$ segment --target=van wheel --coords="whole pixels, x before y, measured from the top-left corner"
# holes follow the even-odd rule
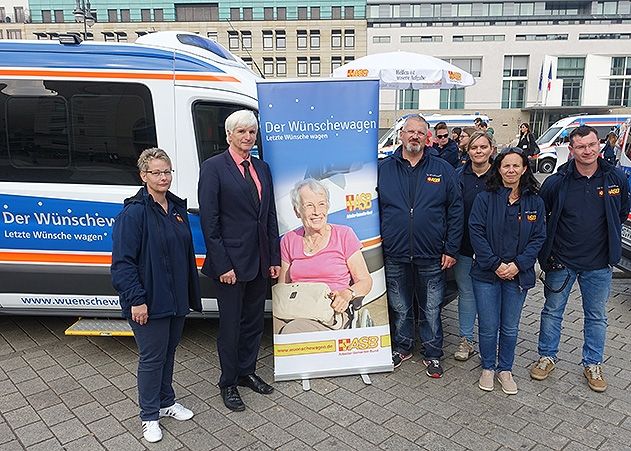
[[[541,173],[545,173],[547,174],[552,173],[555,167],[556,163],[553,159],[549,158],[548,158],[539,162],[538,167],[538,171]]]

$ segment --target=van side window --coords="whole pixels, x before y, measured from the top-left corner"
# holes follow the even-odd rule
[[[136,165],[137,157],[145,148],[157,146],[154,115],[151,94],[146,86],[135,83],[41,80],[0,80],[0,181],[84,184],[137,185],[141,184]]]
[[[213,156],[224,151],[228,147],[224,123],[227,117],[235,111],[246,108],[246,107],[238,105],[232,105],[202,101],[198,101],[193,104],[192,109],[198,156],[200,163]],[[256,140],[260,147],[260,140]]]

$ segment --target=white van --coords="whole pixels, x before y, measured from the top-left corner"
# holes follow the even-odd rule
[[[556,122],[541,135],[536,141],[541,152],[531,160],[536,171],[543,173],[550,173],[554,172],[556,168],[567,161],[568,155],[569,134],[576,128],[582,125],[586,125],[594,127],[597,131],[602,145],[609,131],[617,130],[619,126],[631,117],[631,115],[583,115],[579,116],[571,116],[560,120]]]
[[[142,36],[134,45],[90,42],[62,44],[57,41],[0,41],[0,314],[120,316],[118,298],[111,285],[109,268],[111,260],[111,227],[124,199],[136,193],[141,183],[136,166],[137,157],[144,148],[158,146],[170,153],[175,169],[172,190],[188,202],[198,266],[204,261],[205,249],[198,216],[197,185],[200,162],[226,148],[224,119],[239,108],[257,109],[256,77],[243,62],[215,42],[191,33],[161,32]],[[201,279],[204,314],[215,314],[217,308],[208,278]]]
[[[621,169],[627,174],[631,188],[631,119],[629,119],[623,124],[621,124],[618,136],[618,140],[616,146],[616,158]],[[631,213],[628,219],[622,226],[622,258],[617,266],[631,273]]]
[[[454,127],[474,127],[476,119],[480,119],[490,125],[490,120],[488,116],[476,114],[448,115],[435,114],[429,115],[421,115],[432,128],[440,122],[445,122],[450,130]],[[389,129],[379,140],[378,145],[378,158],[384,158],[395,151],[399,144],[399,133],[407,117],[417,115],[415,114],[408,114],[397,119],[394,126]]]

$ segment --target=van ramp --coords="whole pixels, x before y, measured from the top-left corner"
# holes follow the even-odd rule
[[[88,318],[80,318],[71,326],[65,330],[65,335],[82,336],[134,336],[133,332],[127,320],[121,319],[110,319]]]

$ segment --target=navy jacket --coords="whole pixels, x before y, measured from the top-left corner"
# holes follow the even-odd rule
[[[192,240],[188,250],[189,276],[187,281],[189,294],[188,307],[177,304],[174,300],[172,283],[183,283],[183,281],[174,281],[172,277],[168,277],[168,265],[161,219],[159,207],[143,186],[134,197],[125,200],[124,208],[115,220],[112,239],[113,243],[111,273],[113,286],[118,293],[123,314],[127,318],[131,318],[131,306],[147,304],[150,319],[181,315],[183,310],[187,314],[190,309],[202,311],[198,274]],[[190,227],[188,223],[186,202],[168,191],[167,199],[184,221],[190,234]]]
[[[238,282],[254,281],[260,269],[263,277],[269,277],[269,266],[280,266],[280,253],[278,228],[271,174],[267,163],[257,158],[251,158],[251,162],[258,176],[262,188],[260,206],[258,211],[250,194],[248,185],[228,150],[209,158],[202,164],[198,188],[201,226],[207,249],[206,258],[201,272],[212,278],[216,278],[234,268]]]
[[[486,183],[490,173],[490,169],[483,175],[479,178],[472,170],[472,162],[467,159],[463,166],[459,167],[456,171],[462,194],[464,209],[464,231],[459,253],[468,257],[472,257],[474,253],[469,234],[468,222],[475,199],[479,193],[486,190]]]
[[[424,156],[412,173],[408,162],[403,158],[401,146],[394,154],[380,161],[378,173],[378,188],[381,219],[381,231],[385,256],[401,259],[438,259],[444,254],[455,257],[459,250],[463,229],[463,210],[462,197],[454,169],[445,161],[430,152],[424,152]],[[415,188],[410,190],[410,180]]]
[[[503,231],[510,189],[501,187],[498,191],[485,191],[479,194],[475,199],[469,220],[469,229],[471,242],[474,250],[474,260],[471,271],[471,278],[489,282],[500,280],[494,272],[503,262],[499,255],[502,249]],[[537,195],[526,191],[522,193],[520,201],[520,221],[517,254],[513,262],[519,267],[518,280],[521,290],[532,288],[535,284],[535,274],[534,267],[538,254],[542,247],[546,238],[544,201]]]
[[[622,250],[621,237],[621,227],[628,217],[630,204],[629,197],[629,183],[624,172],[599,158],[598,163],[603,175],[603,179],[606,185],[603,194],[605,201],[605,208],[608,233],[608,263],[613,266],[619,262]],[[559,167],[557,172],[546,179],[543,184],[540,193],[544,201],[547,213],[547,239],[539,255],[540,266],[545,270],[549,270],[549,257],[551,256],[554,239],[567,194],[568,184],[576,169],[574,159]],[[605,239],[605,237],[595,237],[595,239]]]
[[[435,142],[434,147],[438,151],[438,156],[448,162],[451,166],[455,168],[460,165],[459,150],[458,144],[453,140],[449,137],[447,144],[443,147],[438,146]]]

